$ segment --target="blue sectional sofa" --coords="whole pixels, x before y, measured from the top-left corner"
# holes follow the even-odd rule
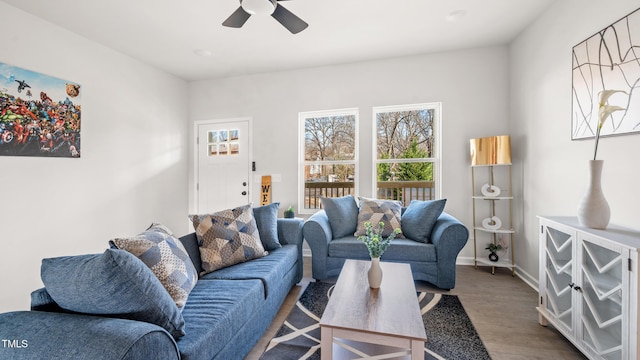
[[[201,276],[191,291],[183,308],[177,314],[173,308],[160,309],[169,314],[166,321],[144,321],[127,319],[131,316],[139,318],[140,314],[124,314],[118,317],[83,314],[64,310],[55,303],[46,288],[33,291],[31,311],[19,311],[0,314],[0,339],[7,340],[0,348],[0,359],[180,359],[184,360],[217,359],[226,360],[243,358],[255,345],[272,322],[288,293],[302,279],[302,231],[303,221],[299,219],[277,219],[278,241],[282,246],[269,252],[266,256],[220,269]],[[195,232],[179,238],[198,272],[203,271]],[[118,258],[120,262],[137,264],[138,258],[122,250],[109,249],[103,255],[91,255],[86,258],[92,261],[106,257]],[[153,280],[142,266],[132,286],[151,284]],[[138,302],[153,302],[155,295],[150,298],[140,298]],[[184,324],[184,331],[177,331],[174,324]],[[167,291],[158,293],[157,297],[167,296]],[[104,286],[110,286],[106,280]]]
[[[398,208],[401,226],[405,238],[396,238],[381,257],[381,261],[401,262],[410,264],[414,280],[426,281],[442,289],[448,290],[455,287],[456,277],[456,258],[466,243],[469,235],[468,229],[457,219],[443,211],[445,200],[436,201],[414,201],[407,207]],[[346,259],[370,259],[367,247],[353,234],[362,218],[354,198],[350,196],[323,202],[324,209],[314,214],[304,223],[303,234],[312,252],[312,275],[314,279],[321,280],[338,276]]]

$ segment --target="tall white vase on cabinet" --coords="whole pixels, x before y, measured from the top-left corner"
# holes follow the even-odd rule
[[[588,187],[586,193],[579,206],[578,211],[578,217],[580,224],[586,227],[597,229],[606,229],[610,219],[610,208],[608,203],[604,196],[601,185],[601,177],[603,165],[603,160],[589,160],[589,174]]]

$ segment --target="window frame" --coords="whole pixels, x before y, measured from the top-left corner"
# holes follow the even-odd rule
[[[442,138],[441,114],[442,102],[431,102],[429,103],[422,103],[399,105],[377,106],[372,108],[372,188],[373,196],[376,197],[378,193],[377,180],[377,172],[378,164],[382,163],[405,162],[432,162],[433,166],[435,187],[435,199],[442,199]],[[378,137],[377,118],[377,113],[426,110],[434,109],[433,130],[434,132],[433,157],[429,158],[405,159],[378,159],[377,146]]]
[[[360,171],[359,162],[359,108],[347,108],[343,109],[339,109],[312,111],[299,112],[298,117],[298,129],[299,127],[298,137],[298,213],[303,214],[312,214],[322,209],[319,208],[315,209],[308,209],[304,207],[305,193],[305,166],[324,165],[354,165],[354,194],[358,194],[359,188]],[[355,121],[354,128],[354,160],[313,161],[309,161],[305,160],[305,120],[308,118],[331,117],[334,116],[354,116]]]

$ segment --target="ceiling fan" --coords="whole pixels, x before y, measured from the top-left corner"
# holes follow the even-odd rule
[[[308,24],[278,3],[283,0],[240,0],[240,7],[221,24],[228,27],[241,28],[250,16],[256,14],[263,14],[270,15],[279,22],[292,33],[296,34],[307,28]]]

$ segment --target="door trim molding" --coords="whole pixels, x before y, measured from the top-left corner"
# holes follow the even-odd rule
[[[198,201],[199,191],[198,187],[199,173],[199,159],[198,146],[199,126],[222,123],[237,122],[247,122],[248,134],[249,142],[248,140],[249,154],[249,164],[251,164],[253,160],[253,142],[252,138],[253,128],[253,118],[248,116],[246,117],[223,118],[193,121],[193,128],[192,147],[193,155],[193,179],[191,185],[193,190],[190,208],[196,213],[198,210]],[[253,182],[253,178],[251,175],[248,182],[249,183],[248,190],[248,196],[250,200],[250,203],[254,203],[251,200],[252,194],[251,187]]]

